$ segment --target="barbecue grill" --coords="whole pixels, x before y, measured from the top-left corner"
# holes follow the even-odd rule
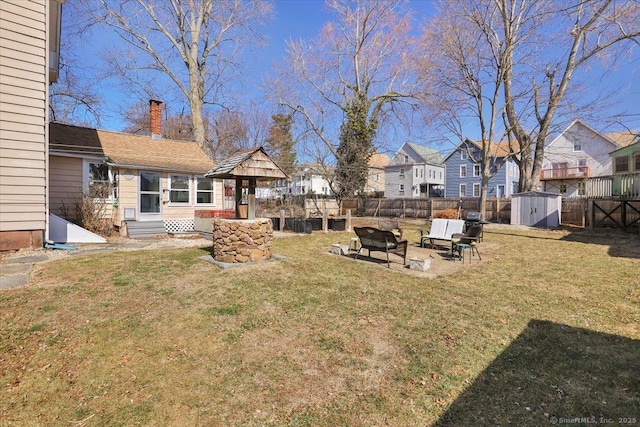
[[[472,226],[478,224],[483,228],[483,226],[486,222],[482,220],[481,216],[481,212],[476,212],[472,211],[467,213],[465,221],[465,229],[467,230]],[[480,236],[478,241],[482,241],[483,234],[483,229]]]

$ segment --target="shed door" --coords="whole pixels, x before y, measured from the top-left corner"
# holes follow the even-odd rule
[[[521,224],[531,226],[546,226],[547,199],[544,197],[520,197],[520,204],[521,208],[520,212]]]

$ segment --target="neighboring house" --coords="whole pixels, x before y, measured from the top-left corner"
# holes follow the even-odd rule
[[[399,149],[384,169],[385,175],[385,198],[416,198],[443,197],[445,179],[444,174],[445,170],[442,155],[436,150],[406,141]]]
[[[481,144],[467,139],[455,148],[451,153],[447,155],[444,161],[446,169],[445,198],[480,197],[481,187],[481,166],[478,160],[481,153]],[[518,192],[519,170],[513,159],[510,158],[507,142],[492,144],[492,156],[493,162],[489,167],[493,169],[499,168],[496,174],[488,181],[487,197],[509,197],[513,194]]]
[[[203,175],[214,167],[214,163],[195,142],[162,139],[156,136],[144,136],[52,123],[50,127],[50,191],[51,213],[62,215],[63,206],[73,206],[84,195],[96,196],[91,190],[97,188],[108,188],[107,193],[99,196],[102,202],[108,204],[107,216],[115,226],[121,227],[126,224],[131,237],[137,237],[131,231],[135,229],[144,234],[146,229],[164,229],[168,232],[193,231],[194,210],[223,210],[223,198],[222,182]],[[151,128],[154,135],[161,133],[152,130],[159,128],[152,124]]]
[[[387,155],[379,153],[374,153],[370,158],[368,164],[368,173],[367,182],[365,188],[365,193],[375,195],[383,195],[385,188],[385,167],[390,163],[390,159]]]
[[[48,162],[48,85],[57,80],[60,45],[60,20],[63,1],[49,0],[1,0],[0,5],[0,59],[2,63],[0,70],[0,250],[41,247],[48,238],[48,202],[47,198]]]
[[[613,171],[610,153],[633,142],[635,138],[634,132],[619,132],[604,134],[595,130],[580,120],[575,120],[561,133],[546,146],[542,169],[541,178],[542,191],[562,194],[566,197],[573,197],[585,195],[586,182],[589,177],[600,177],[610,175]]]
[[[610,153],[612,159],[613,169],[613,182],[612,195],[627,198],[632,198],[636,199],[640,198],[640,141],[614,151]]]
[[[329,179],[333,179],[333,175],[335,172],[335,168],[331,166],[326,166],[314,163],[302,163],[295,166],[295,172],[291,173],[289,179],[281,179],[274,182],[274,194],[285,195],[300,195],[313,194],[318,195],[333,196],[334,194],[329,185]]]

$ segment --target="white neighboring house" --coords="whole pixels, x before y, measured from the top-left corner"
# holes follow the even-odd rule
[[[399,149],[385,168],[385,198],[417,198],[442,197],[444,192],[445,170],[442,154],[434,149],[406,141]]]
[[[290,179],[284,180],[277,180],[274,184],[274,193],[281,195],[302,195],[309,194],[333,196],[334,194],[330,187],[328,178],[332,179],[335,172],[335,168],[331,166],[324,166],[320,164],[312,163],[302,163],[295,166],[295,172],[290,174]]]
[[[543,162],[541,177],[541,191],[562,194],[566,197],[576,197],[585,195],[586,184],[587,178],[611,175],[613,171],[610,153],[634,142],[637,133],[628,131],[608,133],[600,133],[580,120],[574,120],[565,130],[547,145]]]

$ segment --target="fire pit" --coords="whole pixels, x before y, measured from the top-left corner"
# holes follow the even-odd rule
[[[242,219],[233,219],[215,218],[213,221],[213,257],[216,261],[228,263],[238,263],[257,262],[270,259],[272,255],[273,226],[270,218]]]

